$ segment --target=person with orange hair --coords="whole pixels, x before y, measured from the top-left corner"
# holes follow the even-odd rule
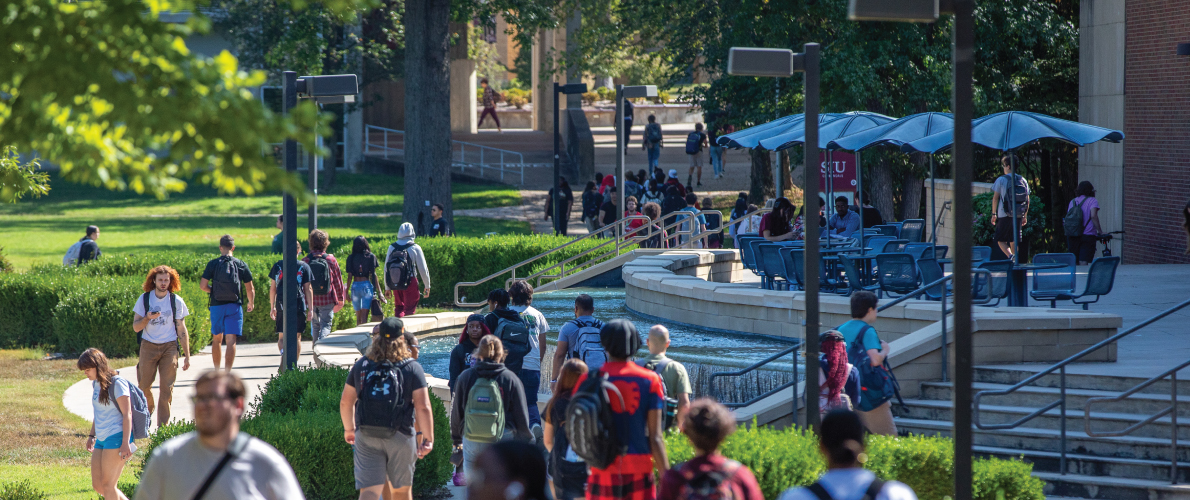
[[[181,289],[180,278],[176,270],[166,265],[154,267],[147,275],[143,287],[144,292],[134,304],[134,331],[138,331],[139,351],[139,362],[137,366],[138,385],[146,397],[149,412],[154,414],[155,402],[151,389],[156,377],[160,376],[158,407],[156,413],[158,426],[164,425],[169,422],[173,388],[177,376],[179,346],[184,359],[182,370],[188,370],[190,366],[190,350],[188,333],[184,320],[190,313],[183,299],[175,294]]]

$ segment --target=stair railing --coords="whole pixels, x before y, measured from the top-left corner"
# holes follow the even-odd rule
[[[1190,305],[1189,299],[1131,327],[1091,346],[1037,373],[1006,389],[978,391],[973,397],[973,424],[981,430],[1005,430],[1015,428],[1055,408],[1059,408],[1060,432],[1060,468],[1062,476],[1066,474],[1067,448],[1067,397],[1066,366],[1102,348],[1112,344]],[[1059,371],[1059,398],[1041,408],[1010,423],[998,424],[986,424],[981,422],[980,415],[981,400],[985,396],[999,396],[1011,394],[1053,372]],[[1177,396],[1176,392],[1171,396],[1176,409]],[[1174,461],[1176,471],[1176,452]],[[1133,391],[1125,393],[1130,395]]]

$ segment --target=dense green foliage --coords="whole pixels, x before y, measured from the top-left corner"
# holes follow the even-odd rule
[[[13,481],[0,483],[0,500],[48,500],[49,496],[45,493],[37,488],[27,479],[22,481]]]
[[[1055,229],[1049,228],[1047,223],[1048,215],[1045,205],[1038,196],[1030,194],[1030,205],[1025,225],[1021,233],[1023,248],[1031,254],[1048,252],[1051,248],[1060,251],[1065,251],[1065,244],[1064,237],[1054,238]],[[994,246],[994,227],[991,222],[992,206],[992,193],[983,193],[973,197],[973,242],[977,245],[983,245]],[[1050,242],[1055,242],[1058,246],[1051,246]]]
[[[818,441],[814,435],[792,428],[781,430],[754,426],[740,429],[726,440],[721,449],[723,454],[749,467],[755,475],[766,498],[777,498],[785,489],[812,484],[827,468],[818,450]],[[867,444],[868,461],[864,465],[883,479],[901,481],[911,487],[921,500],[941,500],[953,496],[953,443],[950,439],[918,436],[901,437],[869,436]],[[1031,476],[1032,466],[1023,462],[994,459],[981,459],[974,463],[974,500],[996,500],[1006,498],[1021,500],[1040,500],[1044,498],[1042,481]],[[693,457],[694,451],[686,438],[678,432],[667,435],[667,450],[672,464],[681,463]]]
[[[292,467],[307,498],[334,500],[356,498],[352,448],[343,440],[343,430],[339,412],[339,401],[348,370],[330,367],[293,370],[282,373],[270,379],[252,404],[241,426],[242,430],[269,443],[284,455]],[[450,448],[449,422],[444,403],[431,393],[430,398],[434,421],[435,450],[416,463],[413,486],[415,497],[435,492],[448,480],[453,469],[449,462]],[[186,421],[166,425],[151,436],[146,447],[148,453],[170,438],[194,430],[194,422]]]

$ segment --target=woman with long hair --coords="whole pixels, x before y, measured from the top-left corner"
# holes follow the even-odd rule
[[[790,240],[794,238],[794,233],[791,225],[794,215],[794,208],[790,200],[784,197],[779,197],[774,203],[772,211],[762,217],[760,224],[759,231],[760,235],[768,240],[774,242]]]
[[[1067,234],[1067,242],[1070,253],[1075,254],[1078,264],[1088,264],[1094,259],[1098,238],[1102,231],[1098,215],[1100,208],[1093,185],[1088,181],[1081,181],[1076,188],[1076,197],[1068,203],[1068,213],[1073,212],[1077,207],[1080,211],[1083,224],[1078,235],[1074,236]]]
[[[353,280],[350,289],[351,303],[355,312],[357,326],[366,322],[374,300],[382,304],[386,302],[383,293],[376,293],[381,290],[376,271],[379,266],[377,257],[373,254],[369,243],[365,237],[361,235],[353,238],[352,251],[346,261],[346,270]]]
[[[740,219],[745,216],[748,212],[747,193],[741,191],[738,195],[733,208],[729,216],[729,220],[733,220]],[[737,236],[740,232],[741,225],[747,222],[742,220],[731,225],[729,228],[730,235],[734,242]],[[736,246],[738,249],[738,243]]]
[[[830,411],[840,409],[851,410],[853,406],[860,401],[858,370],[848,362],[845,338],[841,333],[835,330],[830,330],[820,335],[819,377],[820,385],[819,403],[820,415],[824,415]]]
[[[130,400],[131,384],[112,369],[106,356],[99,349],[89,348],[80,355],[76,365],[93,384],[93,423],[84,447],[91,453],[91,476],[93,489],[106,500],[128,499],[117,487],[117,482],[127,460],[131,458],[136,449],[133,442],[131,404]]]
[[[569,441],[563,428],[566,412],[572,393],[582,376],[588,372],[588,366],[581,360],[573,358],[566,361],[561,367],[553,393],[543,416],[543,442],[549,454],[548,465],[556,500],[568,500],[584,497],[588,472],[585,464],[570,448]]]
[[[534,438],[530,430],[525,390],[517,374],[506,368],[503,362],[506,356],[506,352],[500,339],[493,335],[485,335],[480,341],[473,356],[479,360],[475,366],[464,371],[456,382],[451,408],[451,434],[454,447],[462,448],[464,475],[468,483],[474,480],[474,465],[476,459],[488,445],[511,435],[529,442]],[[502,404],[499,410],[503,413],[505,425],[503,429],[492,429],[482,426],[471,428],[465,423],[472,418],[468,413],[470,405],[490,402],[498,396]],[[490,385],[485,381],[493,381],[499,389],[499,395],[490,394]],[[476,387],[482,379],[486,382],[482,386]],[[474,407],[470,408],[478,413],[482,410]],[[473,389],[482,393],[471,394]]]
[[[659,204],[652,202],[645,204],[642,210],[642,214],[650,218],[650,227],[637,232],[637,236],[644,236],[647,237],[638,244],[642,248],[646,248],[661,249],[668,248],[668,234],[661,226],[661,208]]]

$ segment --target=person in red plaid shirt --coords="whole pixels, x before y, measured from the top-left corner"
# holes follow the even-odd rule
[[[607,373],[609,382],[617,387],[624,399],[624,406],[620,404],[619,398],[610,398],[617,435],[627,448],[627,454],[619,456],[607,469],[590,468],[586,499],[656,500],[654,468],[663,476],[670,468],[665,445],[663,425],[664,397],[662,382],[657,373],[634,364],[628,360],[643,345],[640,336],[633,323],[623,319],[609,321],[600,331],[601,343],[607,353],[607,360],[597,372]],[[585,374],[576,386],[580,386],[585,378]]]
[[[346,295],[339,264],[333,255],[325,252],[329,241],[327,232],[316,229],[309,234],[310,253],[302,260],[312,268],[310,282],[313,288],[313,316],[311,324],[311,335],[315,343],[329,335],[333,326],[333,316],[344,307]]]

